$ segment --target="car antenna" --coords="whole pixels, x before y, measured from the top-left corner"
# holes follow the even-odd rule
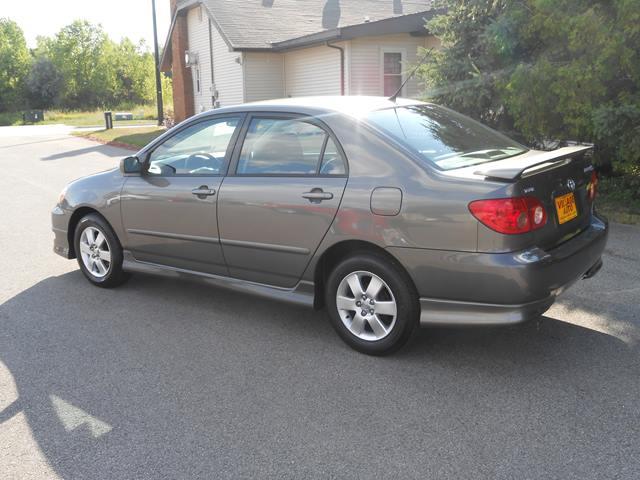
[[[399,94],[407,83],[416,73],[420,67],[424,64],[431,53],[433,49],[429,49],[420,61],[408,76],[404,80],[401,85],[395,93],[387,99],[395,103]]]

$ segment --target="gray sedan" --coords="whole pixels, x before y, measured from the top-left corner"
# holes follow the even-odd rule
[[[171,129],[131,157],[123,159],[119,168],[80,179],[65,187],[52,214],[55,253],[76,259],[87,280],[100,287],[114,287],[126,281],[131,272],[195,278],[216,285],[317,308],[326,307],[333,326],[345,342],[361,352],[380,355],[392,352],[405,343],[416,326],[439,324],[471,325],[512,324],[540,316],[569,284],[597,273],[608,234],[607,222],[593,210],[598,181],[586,147],[568,147],[549,152],[533,151],[458,113],[429,103],[372,97],[320,97],[263,102],[213,110],[196,116]]]

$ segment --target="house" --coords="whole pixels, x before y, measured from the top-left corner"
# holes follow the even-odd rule
[[[419,47],[438,47],[438,40],[425,29],[425,22],[436,13],[431,0],[170,0],[172,21],[161,63],[161,70],[173,72],[174,113],[177,121],[211,108],[274,98],[317,95],[391,95],[400,87],[409,66],[417,61]],[[420,94],[416,79],[409,79],[400,95],[411,97]]]

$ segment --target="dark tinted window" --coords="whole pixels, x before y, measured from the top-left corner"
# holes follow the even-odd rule
[[[448,109],[433,105],[421,105],[373,111],[366,117],[370,124],[390,135],[398,141],[417,153],[425,161],[445,170],[459,168],[506,158],[526,152],[526,148],[505,136],[465,116]]]
[[[317,126],[301,120],[291,119],[254,118],[250,124],[244,141],[237,168],[237,173],[246,175],[283,174],[316,175],[327,135],[324,130]]]
[[[328,137],[323,156],[322,164],[320,170],[320,175],[346,175],[346,168],[342,157],[335,143],[331,137]]]
[[[238,125],[240,119],[236,117],[204,121],[188,127],[169,138],[161,144],[151,153],[148,173],[152,175],[167,176],[192,175],[219,175],[223,173],[226,165],[225,155],[233,134]]]

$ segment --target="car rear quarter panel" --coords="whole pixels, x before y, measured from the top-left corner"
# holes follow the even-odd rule
[[[471,200],[485,197],[489,191],[495,190],[495,186],[489,187],[481,182],[464,179],[443,177],[422,167],[396,146],[363,124],[348,117],[333,115],[323,119],[337,136],[346,154],[349,166],[349,178],[337,216],[305,274],[305,279],[311,278],[315,264],[322,253],[337,243],[350,240],[366,241],[381,247],[413,248],[467,252],[475,252],[477,248],[478,222],[471,216],[467,207]],[[402,190],[402,205],[398,215],[377,215],[371,212],[371,193],[378,187],[393,187]]]

